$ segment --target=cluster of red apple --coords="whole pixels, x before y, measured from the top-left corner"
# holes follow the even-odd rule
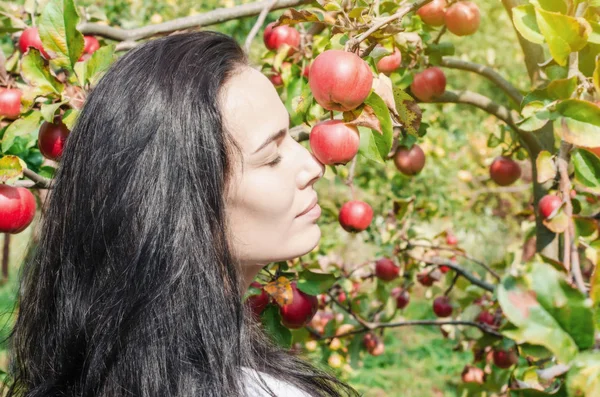
[[[12,120],[18,118],[21,113],[21,99],[22,93],[20,89],[16,88],[10,88],[2,87],[0,90],[0,116]],[[19,38],[18,45],[21,53],[25,54],[30,47],[38,49],[43,57],[49,60],[51,57],[44,48],[37,27],[31,27],[25,29]],[[93,53],[100,48],[100,44],[96,38],[92,36],[84,36],[84,52],[78,61],[83,61]]]
[[[420,8],[417,13],[425,23],[434,26],[441,26],[445,25],[448,31],[458,36],[464,36],[473,34],[478,30],[480,23],[480,12],[478,6],[474,3],[470,1],[458,1],[447,8],[446,0],[434,0]]]
[[[0,233],[9,233],[14,234],[22,232],[33,220],[36,209],[36,201],[32,193],[26,188],[0,184]],[[66,140],[70,131],[58,116],[53,123],[44,121],[40,127],[38,135],[38,147],[42,155],[51,160],[58,161],[61,157]],[[17,88],[0,88],[0,116],[10,119],[17,119],[21,112],[21,100],[22,92]],[[44,58],[49,59],[51,58],[44,48],[39,35],[38,28],[31,27],[24,30],[19,39],[19,49],[24,54],[32,47],[38,49]],[[98,40],[92,36],[84,36],[84,53],[78,60],[83,61],[100,47]]]
[[[33,220],[36,210],[36,201],[32,193],[27,189],[23,187],[15,187],[4,184],[0,184],[0,233],[5,233],[16,234],[22,232]],[[52,160],[58,160],[62,153],[69,131],[65,124],[60,121],[56,123],[50,123],[46,121],[40,127],[38,135],[38,147],[43,156]]]

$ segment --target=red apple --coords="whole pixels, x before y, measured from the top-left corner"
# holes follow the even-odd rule
[[[424,102],[427,102],[441,95],[445,92],[446,84],[446,78],[444,72],[437,67],[430,67],[421,72],[416,74],[411,85],[411,91],[416,98]]]
[[[540,213],[544,219],[548,219],[553,212],[561,206],[562,200],[558,196],[549,194],[542,197],[539,201],[538,206]]]
[[[370,205],[362,201],[354,200],[345,203],[340,210],[338,218],[340,224],[347,232],[359,232],[368,228],[373,218],[373,211]]]
[[[419,145],[415,144],[409,149],[404,146],[399,146],[394,156],[394,163],[397,169],[405,175],[416,175],[424,168],[425,162],[425,154]]]
[[[14,234],[22,232],[32,221],[35,215],[36,209],[36,201],[32,193],[27,189],[23,187],[15,187],[4,184],[0,184],[0,233],[7,233]]]
[[[89,54],[93,54],[94,52],[100,48],[100,44],[98,40],[93,36],[84,36],[84,52]]]
[[[384,351],[384,346],[382,342],[377,336],[372,333],[366,333],[363,338],[363,343],[368,352],[373,356],[377,356],[381,355]]]
[[[43,156],[52,160],[58,160],[62,154],[64,146],[70,132],[64,123],[60,120],[58,124],[50,123],[46,121],[40,127],[38,138],[38,147]]]
[[[510,350],[508,351],[500,349],[496,349],[493,353],[493,361],[495,365],[502,369],[506,369],[517,363],[518,358],[514,350]]]
[[[474,3],[470,1],[460,1],[447,8],[445,15],[445,21],[447,29],[452,33],[458,36],[470,35],[476,32],[480,24],[480,12],[478,6]]]
[[[318,123],[313,127],[309,136],[309,141],[311,149],[317,159],[322,163],[326,165],[330,165],[345,164],[354,158],[358,152],[360,143],[360,139],[359,132],[357,127],[346,123],[342,120],[327,120]]]
[[[16,119],[20,115],[21,109],[21,98],[22,94],[21,90],[14,88],[0,88],[0,115],[9,119]]]
[[[327,50],[317,56],[311,65],[309,83],[312,92],[315,99],[324,109],[336,111],[348,111],[354,109],[363,103],[370,93],[373,81],[373,75],[368,64],[356,54],[340,50]]]
[[[24,30],[21,35],[19,39],[19,46],[20,50],[24,55],[29,47],[33,47],[39,50],[44,58],[50,59],[50,57],[43,47],[42,41],[41,41],[37,27],[31,27]]]
[[[446,0],[434,0],[418,9],[417,13],[426,24],[434,26],[442,26],[445,21],[445,14]]]
[[[277,73],[272,75],[269,78],[273,85],[275,86],[279,86],[283,85],[283,80],[281,76],[281,74]]]
[[[85,57],[83,56],[86,54],[93,54],[94,52],[100,48],[100,44],[98,40],[93,36],[84,36],[84,52],[80,58],[79,57],[78,61],[83,61]]]
[[[390,281],[395,279],[398,277],[400,269],[393,261],[387,258],[382,258],[376,261],[375,272],[376,277],[384,281]]]
[[[446,296],[440,296],[435,299],[433,303],[433,311],[437,317],[447,317],[451,315],[453,310],[452,306],[448,297]]]
[[[491,313],[487,311],[481,311],[477,318],[477,322],[483,323],[488,325],[490,326],[494,326],[495,324],[495,316]]]
[[[304,68],[302,74],[302,76],[306,77],[308,80],[310,73],[310,64],[307,64]]]
[[[270,74],[269,78],[273,85],[278,86],[279,86],[283,85],[283,81],[282,76],[280,72],[274,68],[271,69],[272,74]],[[280,67],[280,70],[291,67],[291,63],[289,62],[283,62]]]
[[[402,59],[401,53],[398,48],[394,48],[393,54],[382,57],[377,64],[377,68],[378,72],[388,75],[395,71],[400,67]]]
[[[278,50],[283,44],[287,44],[291,47],[288,53],[289,56],[299,49],[300,43],[300,33],[294,28],[288,25],[281,25],[277,27],[272,27],[275,23],[274,21],[266,26],[263,36],[264,42],[266,47],[271,50]]]
[[[446,244],[452,246],[456,245],[458,243],[458,239],[457,238],[453,233],[449,232],[446,235]]]
[[[280,307],[280,312],[282,319],[282,324],[288,328],[296,329],[301,328],[310,322],[318,308],[318,301],[316,296],[309,295],[299,290],[296,285],[295,280],[291,284],[293,295],[291,303],[285,305]]]
[[[347,297],[345,292],[343,291],[341,292],[340,292],[338,296],[338,300],[340,303],[344,303],[346,301]]]
[[[410,300],[410,296],[407,290],[403,289],[399,287],[396,287],[391,291],[391,295],[396,298],[396,302],[398,310],[399,309],[404,309],[408,304]]]
[[[445,265],[440,265],[439,268],[441,272],[445,274],[446,273],[450,270],[450,267]]]
[[[508,157],[500,156],[495,159],[490,166],[489,173],[490,171],[490,178],[500,186],[506,186],[510,185],[520,178],[521,174],[521,168],[515,161]]]
[[[424,286],[432,286],[435,281],[435,280],[432,276],[425,272],[418,274],[417,277],[418,282]]]
[[[247,303],[256,317],[259,317],[266,307],[269,301],[269,295],[263,289],[261,284],[255,281],[251,283],[251,286],[261,289],[261,294],[252,295],[247,298]]]

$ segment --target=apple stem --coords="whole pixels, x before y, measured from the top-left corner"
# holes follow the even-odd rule
[[[460,276],[460,274],[458,273],[456,273],[448,289],[444,292],[444,296],[448,296],[449,294],[452,290],[456,282]]]

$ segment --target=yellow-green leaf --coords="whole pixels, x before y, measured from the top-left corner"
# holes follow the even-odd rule
[[[592,30],[590,25],[584,18],[577,18],[555,12],[546,11],[537,7],[535,10],[537,24],[549,47],[550,53],[556,62],[562,66],[566,65],[569,54],[580,50],[587,44],[589,36]]]
[[[540,31],[536,19],[534,6],[527,4],[512,8],[512,16],[515,27],[522,36],[529,41],[538,44],[544,44],[544,37]]]
[[[590,102],[576,99],[570,99],[561,102],[556,107],[556,113],[562,117],[557,117],[554,123],[555,131],[563,140],[576,146],[589,147],[596,147],[600,141],[600,108]]]
[[[31,86],[36,87],[36,92],[40,95],[45,95],[53,93],[58,94],[64,89],[63,84],[52,75],[48,66],[43,59],[39,51],[34,48],[30,48],[28,52],[23,57],[21,61],[21,75],[26,82]]]
[[[7,152],[13,144],[16,137],[28,135],[37,135],[41,123],[43,119],[40,111],[34,110],[30,115],[15,120],[12,124],[7,127],[2,140],[2,152]]]
[[[72,70],[74,65],[83,53],[84,43],[83,36],[76,28],[79,21],[79,16],[75,7],[73,0],[51,0],[44,8],[39,20],[39,32],[41,40],[47,52],[52,56],[53,62],[62,67]]]
[[[0,182],[3,183],[9,180],[13,179],[17,179],[23,176],[23,166],[22,161],[16,156],[12,155],[8,155],[0,158]]]
[[[600,396],[600,352],[594,352],[590,351],[579,354],[571,363],[571,367],[567,375],[567,390],[569,396],[594,397]]]
[[[557,169],[552,157],[551,153],[547,151],[541,151],[536,159],[537,173],[537,180],[540,184],[552,179],[556,176]]]

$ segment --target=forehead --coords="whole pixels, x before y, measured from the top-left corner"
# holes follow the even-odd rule
[[[289,115],[272,83],[260,72],[249,67],[245,67],[227,82],[223,88],[221,103],[224,120],[226,127],[243,149],[245,153],[249,155],[255,150],[271,135],[282,128],[289,127]]]

